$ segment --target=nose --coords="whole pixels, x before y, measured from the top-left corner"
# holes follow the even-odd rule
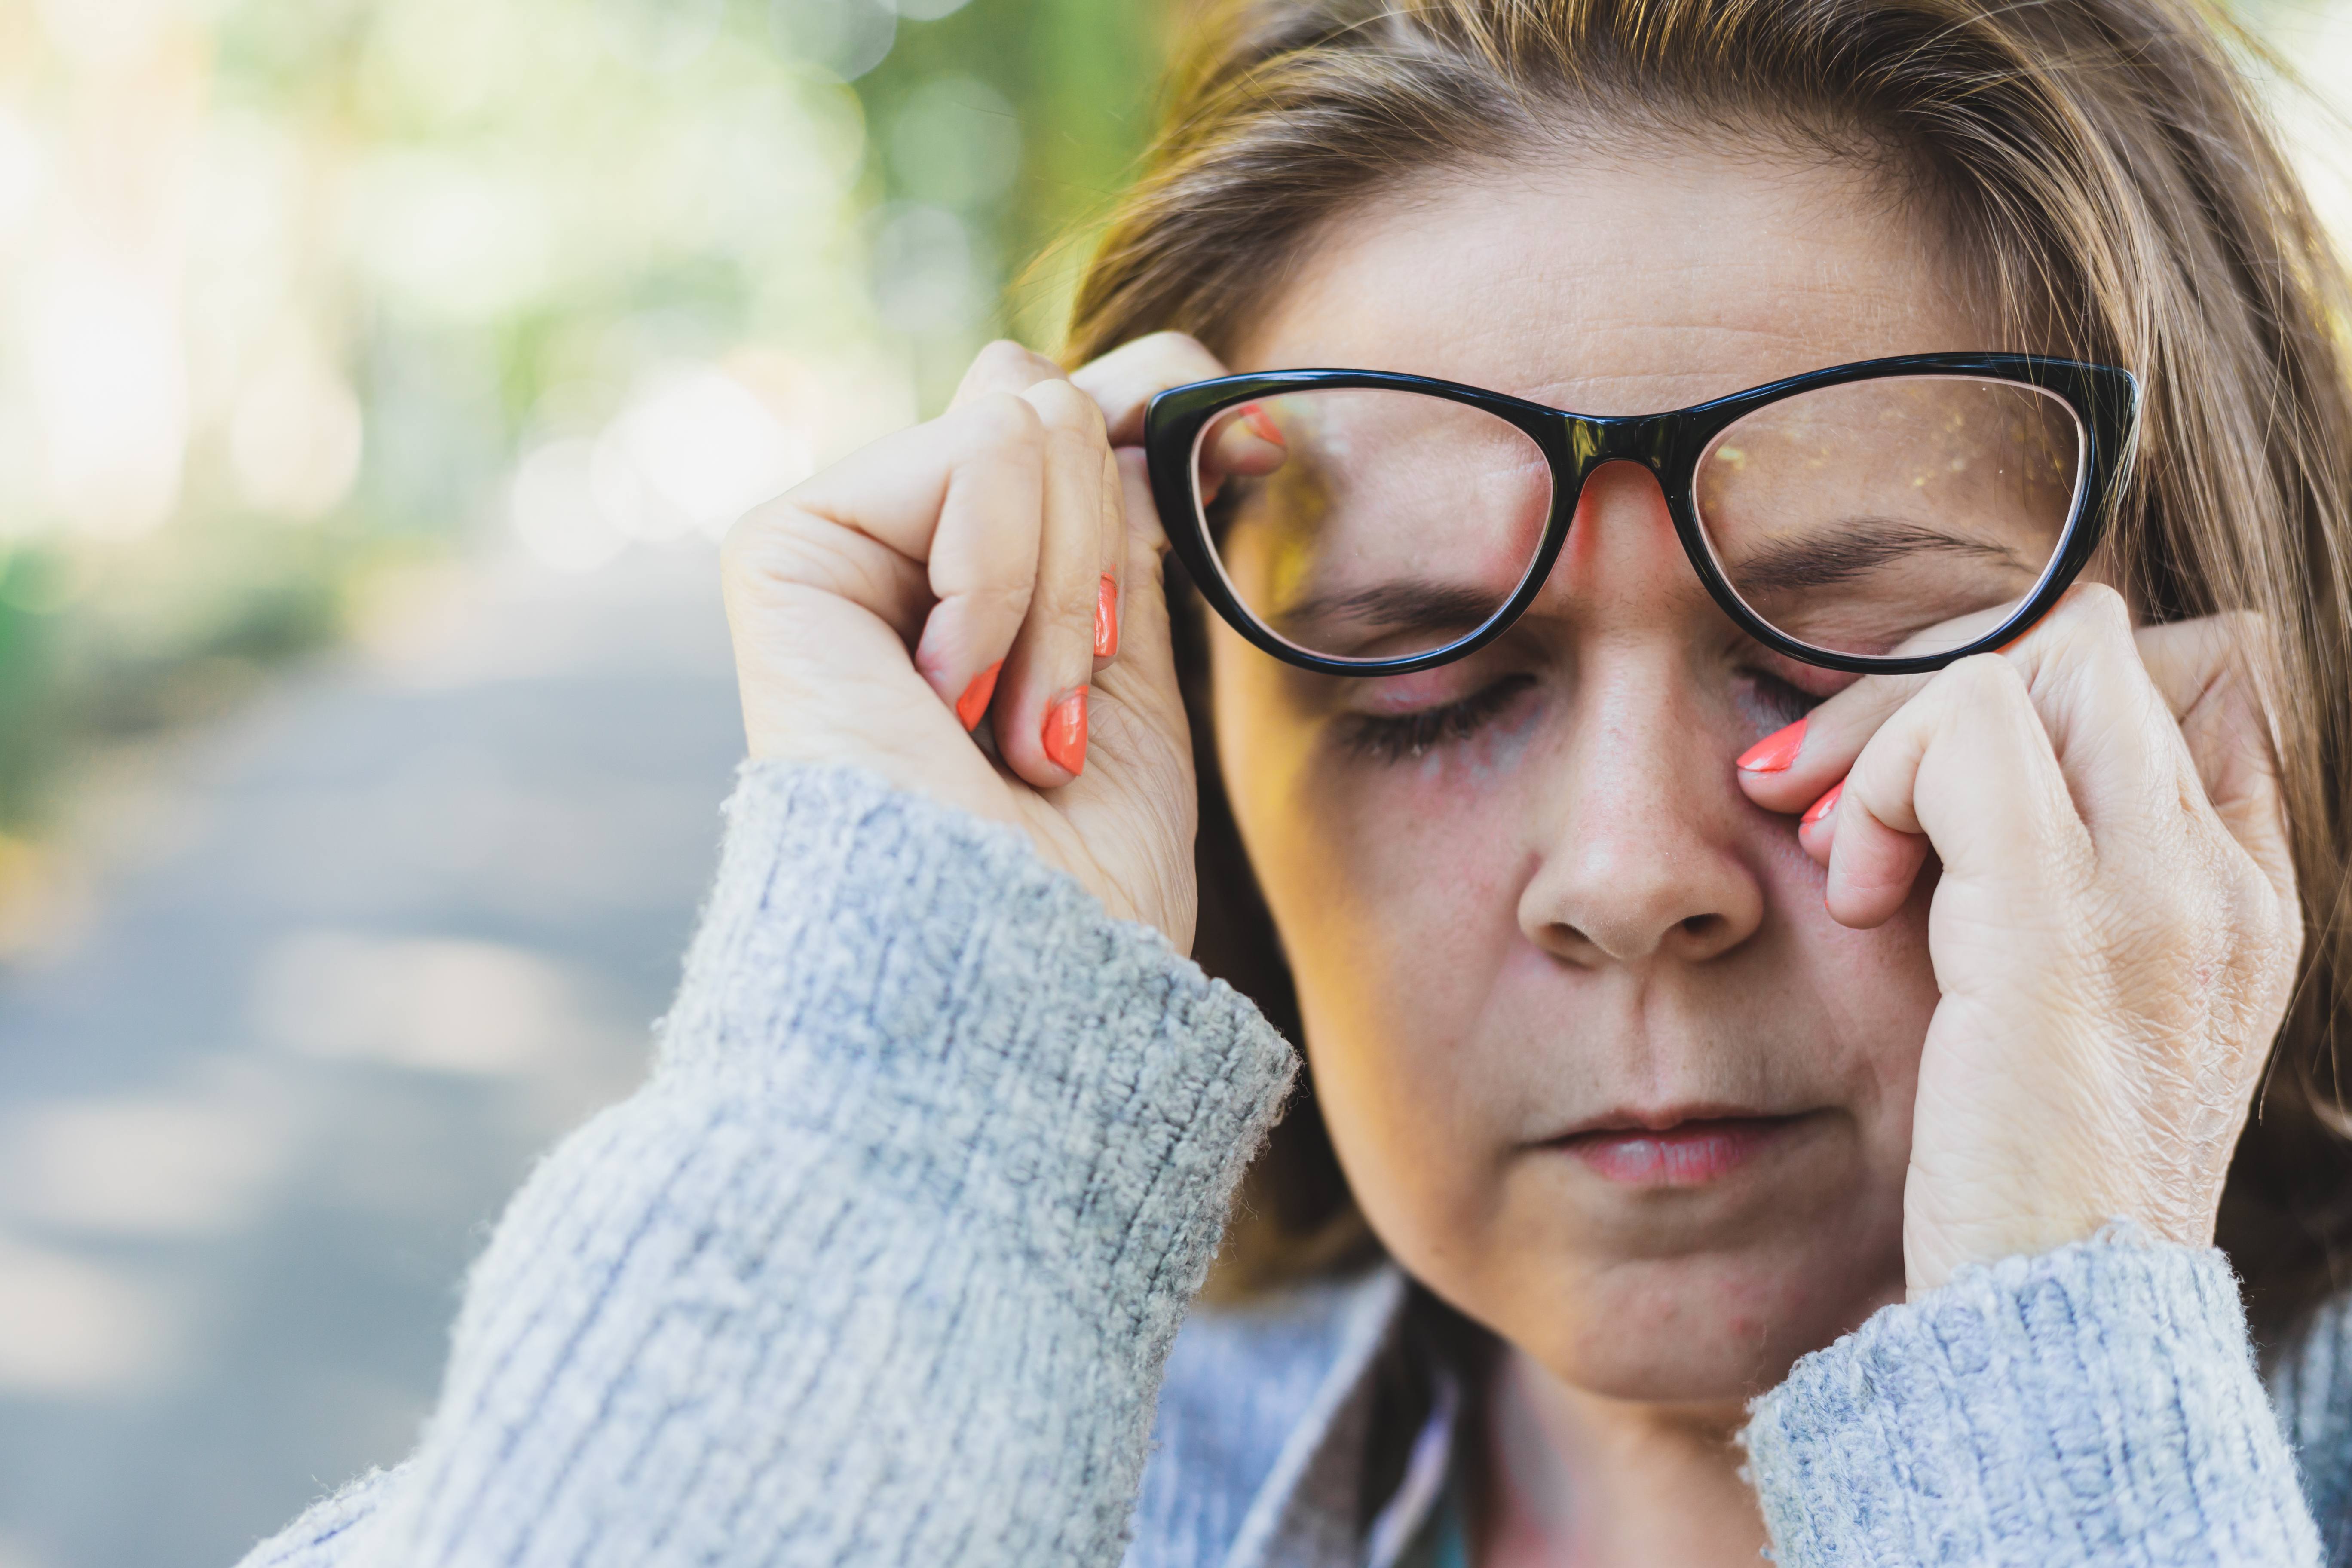
[[[1761,921],[1764,896],[1754,874],[1710,824],[1709,803],[1694,798],[1692,758],[1677,765],[1676,749],[1651,725],[1612,723],[1579,751],[1591,753],[1569,769],[1550,846],[1521,894],[1517,914],[1522,930],[1538,947],[1573,963],[1630,965],[1660,959],[1702,962],[1735,949],[1755,932]]]
[[[1738,948],[1759,929],[1765,907],[1764,889],[1741,844],[1752,811],[1738,794],[1718,721],[1711,721],[1688,675],[1672,607],[1696,587],[1675,544],[1663,497],[1648,475],[1622,463],[1598,472],[1581,498],[1571,537],[1577,543],[1546,590],[1570,600],[1580,632],[1569,733],[1546,787],[1537,865],[1520,897],[1517,916],[1529,941],[1565,961],[1588,965],[1706,961]]]

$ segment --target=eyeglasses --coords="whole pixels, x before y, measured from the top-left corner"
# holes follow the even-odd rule
[[[1823,368],[1669,414],[1587,416],[1475,387],[1409,374],[1347,370],[1295,370],[1223,377],[1162,391],[1148,407],[1146,439],[1153,492],[1173,549],[1211,605],[1244,637],[1280,660],[1326,674],[1381,676],[1424,668],[1466,656],[1502,635],[1535,600],[1567,540],[1583,483],[1601,464],[1630,460],[1656,477],[1688,561],[1717,604],[1757,642],[1805,663],[1864,674],[1932,670],[2007,642],[2047,611],[2092,555],[2137,428],[2139,385],[2129,371],[2036,355],[1941,353]]]

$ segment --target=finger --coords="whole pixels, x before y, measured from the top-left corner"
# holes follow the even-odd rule
[[[1848,804],[1848,780],[1841,780],[1802,816],[1799,829],[1800,845],[1830,873],[1824,883],[1824,904],[1835,920],[1856,928],[1871,928],[1889,919],[1906,900],[1932,847],[1924,833],[1904,831],[1880,821],[1860,799]]]
[[[1853,677],[1798,721],[1760,740],[1738,759],[1737,773],[1743,789],[1759,805],[1778,812],[1804,811],[1840,779],[1879,725],[1932,678],[1927,674]],[[2004,612],[1996,609],[1976,610],[1925,626],[1889,650],[1895,655],[1961,647],[1996,628]],[[2000,651],[2019,645],[2016,638]]]
[[[1930,675],[1864,676],[1822,701],[1797,721],[1759,741],[1737,760],[1736,772],[1741,790],[1758,805],[1771,812],[1805,812],[1843,776],[1859,752],[1887,718],[1926,686]]]
[[[2134,639],[2150,679],[2178,723],[2200,787],[2222,826],[2258,864],[2281,897],[2292,901],[2295,882],[2280,773],[2275,643],[2268,622],[2250,613],[2242,612],[2139,628]]]
[[[1128,545],[1122,477],[1116,453],[1106,443],[1099,449],[1099,496],[1097,538],[1097,558],[1100,567],[1094,631],[1094,668],[1097,674],[1108,668],[1118,653],[1121,635],[1121,597],[1127,573],[1126,560]]]
[[[915,651],[914,667],[951,708],[1006,654],[1028,607],[1038,549],[1045,428],[1034,408],[1020,398],[999,394],[969,404],[929,423],[881,438],[750,515],[729,532],[727,570],[730,595],[811,590],[855,604],[885,620]],[[786,628],[802,623],[789,616],[773,623]]]
[[[1905,902],[1930,847],[1942,860],[1946,876],[1968,879],[1981,889],[2015,889],[2020,909],[2041,907],[2032,889],[2080,878],[2091,854],[2091,835],[2075,810],[2064,772],[2021,669],[2001,655],[1979,655],[1948,668],[1881,726],[1856,758],[1830,808],[1801,830],[1812,851],[1829,836],[1826,905],[1840,923],[1864,928],[1882,922]]]
[[[1187,720],[1175,672],[1163,570],[1167,544],[1151,502],[1148,467],[1142,452],[1129,447],[1115,452],[1124,500],[1125,552],[1121,574],[1125,606],[1118,658],[1099,677],[1095,690],[1100,711],[1089,706],[1089,755],[1109,760],[1124,746],[1164,744],[1168,737],[1185,737]]]
[[[2184,805],[2202,809],[2202,788],[2179,726],[2141,657],[2125,600],[2112,588],[2101,584],[2078,584],[2063,597],[2054,611],[2001,654],[2021,674],[2061,766],[2080,818],[2106,854],[2169,847],[2182,828]]]
[[[1077,776],[1085,765],[1087,712],[1102,570],[1105,469],[1101,416],[1093,402],[1066,380],[1037,382],[1023,396],[1040,417],[1044,442],[1042,523],[1035,560],[1035,590],[997,686],[992,722],[1002,759],[1020,776],[1039,788],[1054,788]]]
[[[950,405],[950,409],[994,394],[1019,394],[1044,381],[1064,378],[1060,365],[1013,340],[997,340],[983,346],[975,355],[963,376]]]
[[[2049,615],[1999,652],[2021,670],[2087,816],[2104,813],[2127,836],[2158,831],[2177,780],[2186,779],[2189,763],[2133,648],[2128,616],[2119,595],[2103,584],[2078,584]],[[1821,704],[1798,725],[1764,739],[1738,760],[1742,790],[1766,808],[1788,812],[1810,806],[1843,775],[1879,726],[1934,676],[1866,677]]]
[[[1121,491],[1124,534],[1123,599],[1120,664],[1122,677],[1132,680],[1139,671],[1167,677],[1167,697],[1174,700],[1171,634],[1164,587],[1164,563],[1169,545],[1153,500],[1147,459],[1139,449],[1123,447],[1113,453]]]
[[[1280,469],[1288,458],[1289,437],[1284,428],[1280,399],[1250,402],[1219,415],[1211,424],[1198,451],[1198,490],[1203,500],[1214,499],[1228,476],[1264,477]]]
[[[2014,718],[2020,700],[2040,727],[2029,751],[2048,757],[2068,819],[2077,824],[2084,844],[2100,837],[2118,847],[2179,831],[2174,801],[2187,758],[2132,648],[2128,614],[2119,595],[2103,584],[2079,584],[2028,632],[1990,657],[2015,678],[2006,681],[1972,658],[1930,678],[1910,702],[1881,721],[1849,769],[1833,805],[1800,831],[1801,842],[1831,869],[1825,895],[1834,914],[1848,923],[1877,924],[1901,905],[1929,847],[1901,837],[1921,833],[1912,795],[1930,724],[1977,703],[1984,710],[1971,722],[1994,726],[2005,742],[2028,745],[1998,725]],[[1945,756],[1986,792],[1989,814],[2014,808],[2023,786],[1948,747]],[[1856,773],[1876,752],[1873,779],[1857,783]]]
[[[1151,398],[1168,388],[1225,375],[1226,368],[1196,340],[1181,332],[1162,331],[1132,341],[1072,373],[1070,380],[1097,402],[1102,412],[1109,443],[1116,447],[1141,445],[1144,436],[1144,417]]]
[[[2217,806],[2257,780],[2274,780],[2278,771],[2275,651],[2266,621],[2250,613],[2235,613],[2137,628],[2134,641],[2150,679],[2187,736],[2204,786]],[[2199,734],[2217,743],[2202,747],[2194,742]]]

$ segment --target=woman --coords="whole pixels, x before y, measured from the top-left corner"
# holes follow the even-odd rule
[[[469,1283],[443,1398],[413,1458],[319,1505],[253,1563],[2298,1563],[2352,1560],[2352,1397],[2331,1260],[2352,1222],[2330,1054],[2345,881],[2347,384],[2328,323],[2341,281],[2210,26],[2175,0],[1264,0],[1207,27],[1160,145],[1084,283],[1067,363],[992,347],[944,416],[856,455],[738,526],[727,563],[751,748],[715,891],[649,1086],[566,1141],[520,1194]],[[1234,1204],[1215,1295],[1178,1333]],[[1211,608],[1160,575],[1171,531]]]

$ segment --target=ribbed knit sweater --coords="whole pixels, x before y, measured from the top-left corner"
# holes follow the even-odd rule
[[[722,863],[647,1085],[563,1141],[529,1177],[469,1277],[438,1404],[405,1462],[359,1479],[254,1550],[247,1568],[661,1565],[1210,1565],[1360,1563],[1365,1373],[1405,1294],[1393,1269],[1251,1310],[1188,1316],[1237,1179],[1291,1082],[1293,1052],[1245,1000],[1039,860],[1022,837],[850,769],[748,765],[730,805]],[[2331,1310],[2264,1391],[2226,1259],[2115,1225],[2093,1241],[1974,1269],[1810,1355],[1751,1408],[1747,1464],[1781,1563],[2307,1564],[2345,1560],[2352,1458],[2352,1334]]]

